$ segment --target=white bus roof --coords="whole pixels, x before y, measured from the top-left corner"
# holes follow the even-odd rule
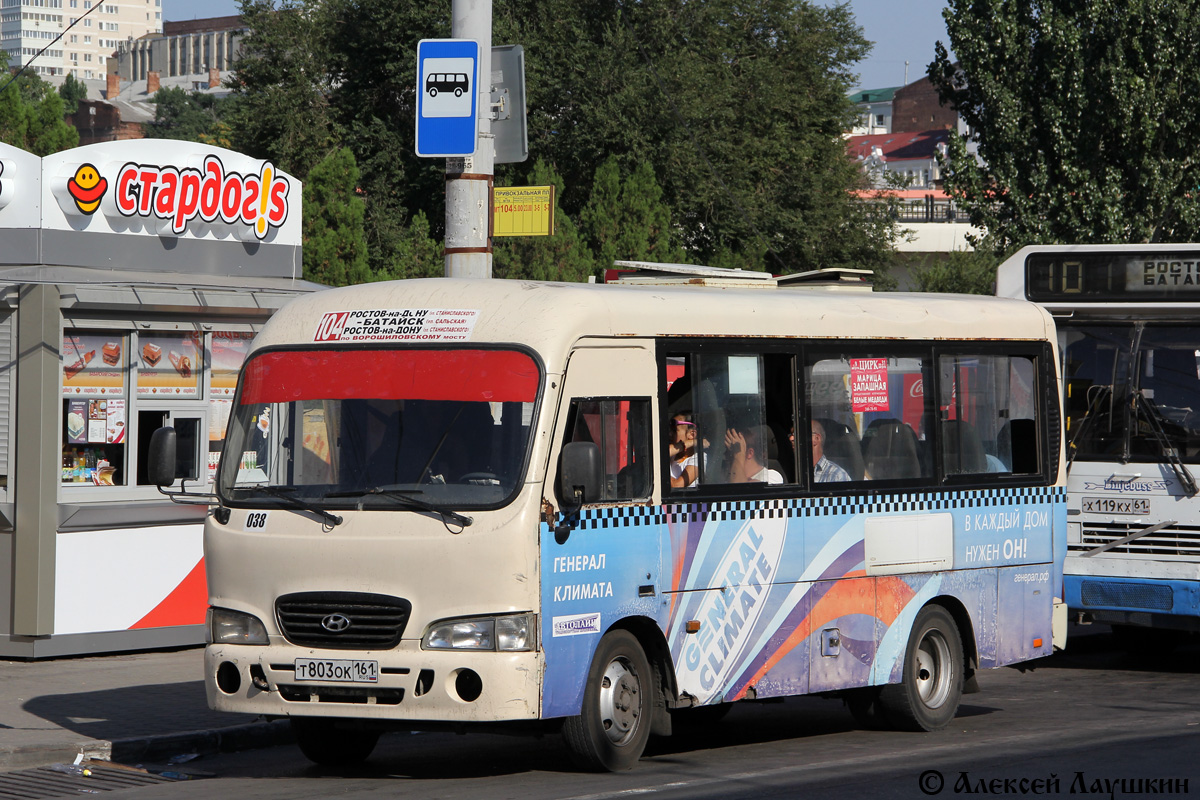
[[[551,363],[582,337],[800,337],[812,339],[871,338],[887,339],[1054,340],[1054,327],[1050,316],[1037,305],[1022,301],[975,295],[837,292],[791,288],[729,288],[536,282],[516,280],[432,278],[365,284],[322,291],[295,299],[273,317],[256,340],[256,347],[314,344],[316,331],[327,314],[348,311],[415,309],[475,310],[476,315],[469,343],[521,343],[541,352]]]

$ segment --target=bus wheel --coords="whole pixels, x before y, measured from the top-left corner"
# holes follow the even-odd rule
[[[436,98],[438,91],[436,87],[431,87],[427,90],[431,98]]]
[[[881,687],[879,699],[890,721],[899,729],[932,731],[946,726],[956,714],[963,688],[963,652],[960,635],[952,616],[942,606],[928,605],[919,612],[910,635],[906,650],[902,682]]]
[[[629,631],[617,630],[609,633],[601,640],[588,673],[580,716],[566,718],[563,728],[563,738],[576,764],[582,768],[595,771],[619,771],[631,768],[641,756],[649,736],[653,705],[653,673],[642,648],[636,638]]]
[[[379,731],[364,730],[336,727],[336,720],[324,718],[291,717],[291,726],[298,745],[305,756],[314,763],[331,766],[342,766],[360,763],[369,757],[376,745],[380,735]]]

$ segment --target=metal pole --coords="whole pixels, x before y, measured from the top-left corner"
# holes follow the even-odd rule
[[[492,0],[452,0],[451,38],[476,40],[480,47],[480,65],[476,88],[477,100],[478,147],[472,157],[446,159],[445,273],[446,277],[488,278],[492,277],[492,188],[494,172],[494,138],[491,132],[491,52]]]

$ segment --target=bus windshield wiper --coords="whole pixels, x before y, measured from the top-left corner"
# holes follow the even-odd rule
[[[306,511],[318,515],[329,524],[335,526],[343,523],[343,517],[329,512],[312,503],[304,501],[291,495],[290,492],[295,491],[294,487],[289,487],[260,484],[241,488],[250,491],[255,491],[282,500],[287,505],[295,509]]]
[[[1078,444],[1083,441],[1087,433],[1094,424],[1100,412],[1101,405],[1112,396],[1112,387],[1107,385],[1101,385],[1093,388],[1098,390],[1093,395],[1085,412],[1067,446],[1067,469],[1069,473],[1078,451]]]
[[[1135,404],[1142,410],[1161,452],[1184,489],[1188,497],[1194,497],[1200,490],[1194,477],[1183,463],[1178,454],[1178,450],[1169,439],[1162,425],[1164,418],[1162,413],[1152,401],[1146,398],[1144,394],[1138,391],[1135,395]]]
[[[362,497],[373,495],[395,500],[407,508],[435,513],[441,516],[444,522],[449,520],[465,528],[473,523],[473,518],[414,497],[412,495],[423,491],[419,489],[402,489],[382,487],[369,487],[359,490],[341,491],[328,493],[324,496],[329,498],[344,497]]]

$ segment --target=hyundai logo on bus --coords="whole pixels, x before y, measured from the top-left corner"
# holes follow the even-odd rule
[[[321,621],[321,626],[327,631],[333,633],[340,633],[344,632],[350,628],[352,623],[350,619],[341,613],[335,613],[325,616]]]

